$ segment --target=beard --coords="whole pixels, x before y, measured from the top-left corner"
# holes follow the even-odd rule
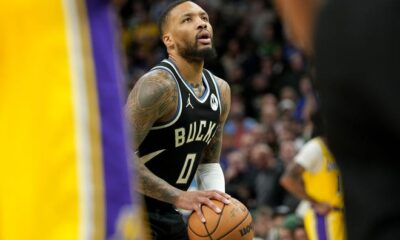
[[[186,59],[191,60],[211,60],[216,58],[217,54],[215,49],[212,43],[212,46],[203,48],[204,49],[199,49],[197,46],[197,37],[194,42],[195,43],[186,42],[186,46],[184,47],[180,46],[176,46],[179,47],[177,49],[180,55]]]

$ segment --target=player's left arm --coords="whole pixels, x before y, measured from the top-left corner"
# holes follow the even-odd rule
[[[231,102],[231,92],[228,83],[223,80],[219,78],[216,78],[219,87],[221,100],[221,115],[219,123],[216,129],[216,132],[212,139],[205,149],[203,153],[202,161],[198,168],[196,175],[196,179],[199,189],[204,190],[209,190],[214,189],[222,191],[225,191],[225,184],[223,172],[219,163],[222,145],[223,136],[223,132],[224,126],[229,114]]]

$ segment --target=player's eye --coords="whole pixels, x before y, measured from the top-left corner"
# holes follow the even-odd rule
[[[202,20],[208,22],[209,20],[210,19],[206,16],[204,16],[203,15]]]
[[[189,18],[184,18],[182,22],[185,23],[186,22],[190,22],[191,20],[191,18],[187,17]]]

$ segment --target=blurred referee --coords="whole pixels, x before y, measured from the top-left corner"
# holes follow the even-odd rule
[[[322,103],[322,111],[325,119],[327,136],[329,146],[335,156],[343,177],[345,209],[348,239],[379,240],[400,239],[400,194],[396,187],[400,179],[400,162],[397,145],[400,141],[400,113],[398,105],[400,98],[398,91],[400,87],[399,71],[400,67],[400,2],[393,0],[374,1],[370,0],[333,0],[329,1],[309,0],[296,1],[284,0],[276,0],[276,6],[287,27],[291,40],[315,58],[318,86]],[[314,25],[316,22],[315,35],[313,39]]]
[[[318,87],[319,85],[329,144],[337,160],[343,176],[348,239],[379,240],[400,239],[400,192],[396,189],[400,179],[400,159],[397,146],[400,142],[400,96],[398,92],[400,88],[400,77],[399,73],[400,63],[400,2],[395,0],[336,0],[327,2],[321,13],[316,30],[315,46]]]

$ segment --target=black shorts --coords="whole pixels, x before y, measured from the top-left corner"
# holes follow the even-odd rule
[[[161,210],[157,209],[155,210],[151,210],[147,211],[151,233],[152,240],[188,240],[187,228],[185,223],[182,217],[182,214],[177,211],[173,209],[167,210]]]

